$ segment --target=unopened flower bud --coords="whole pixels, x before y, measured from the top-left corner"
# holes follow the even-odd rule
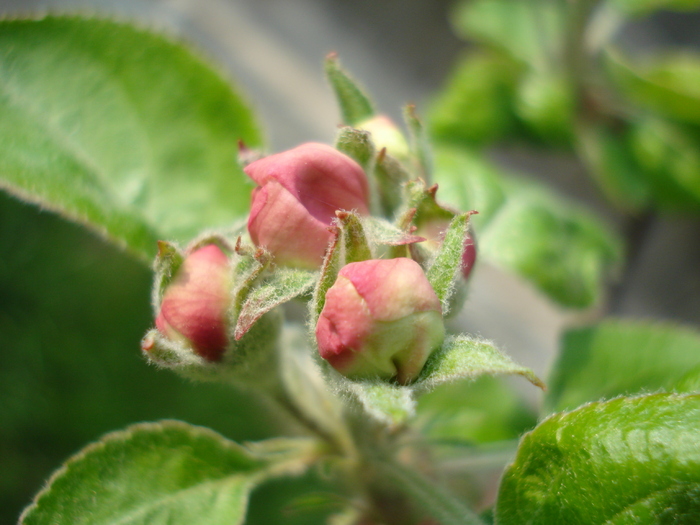
[[[274,255],[278,264],[314,269],[319,267],[331,236],[328,228],[335,216],[336,210],[354,210],[363,215],[368,215],[369,194],[367,178],[362,168],[353,160],[330,146],[314,143],[307,143],[285,152],[269,156],[249,164],[244,171],[259,185],[253,192],[251,210],[248,222],[248,230],[254,243],[265,248]]]
[[[229,260],[220,247],[213,243],[196,249],[187,255],[171,283],[165,291],[156,320],[156,327],[160,333],[169,339],[181,342],[191,347],[195,353],[209,361],[220,361],[228,343],[228,312],[231,301],[230,293],[232,285]]]
[[[370,377],[395,378],[403,385],[417,378],[430,354],[441,345],[445,334],[440,302],[421,268],[415,261],[404,257],[385,260],[370,260],[348,264],[340,270],[336,283],[326,292],[325,303],[316,327],[316,337],[320,355],[341,373],[352,378]]]
[[[380,150],[386,147],[387,153],[398,159],[404,159],[408,157],[410,153],[409,146],[402,132],[391,119],[383,115],[377,115],[358,124],[357,128],[370,132],[376,149]]]

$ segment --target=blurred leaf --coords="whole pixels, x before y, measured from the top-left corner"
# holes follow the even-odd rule
[[[606,65],[610,73],[621,89],[623,94],[641,105],[662,115],[693,124],[700,124],[700,54],[688,51],[674,53],[661,56],[649,57],[639,63],[633,63],[619,52],[611,52],[606,55]]]
[[[516,111],[518,115],[533,131],[538,136],[549,144],[555,146],[566,146],[572,143],[575,119],[576,100],[572,87],[563,74],[554,74],[532,69],[522,79],[518,88],[516,104]]]
[[[633,321],[612,319],[593,326],[571,330],[564,335],[559,356],[552,372],[549,384],[550,388],[545,404],[548,412],[570,409],[583,403],[623,395],[630,395],[661,390],[680,391],[678,386],[689,371],[700,366],[700,333],[690,329],[668,323]]]
[[[155,254],[158,236],[186,242],[201,229],[226,226],[248,210],[247,181],[236,161],[236,143],[240,138],[253,147],[261,142],[250,112],[221,75],[185,48],[161,36],[112,21],[71,17],[48,17],[38,20],[2,20],[0,35],[0,185],[12,193],[90,227],[147,260]]]
[[[505,200],[505,193],[503,187],[503,179],[498,169],[484,160],[481,156],[471,153],[466,148],[444,147],[435,148],[435,178],[439,186],[436,197],[438,202],[442,202],[459,210],[477,210],[479,213],[470,217],[470,221],[479,232],[482,225],[489,222]]]
[[[691,525],[700,521],[700,452],[697,445],[700,440],[700,396],[658,394],[634,398],[619,398],[608,402],[586,405],[572,412],[553,415],[522,439],[515,462],[506,472],[502,480],[496,508],[496,522],[503,525],[557,523],[577,525],[678,524]]]
[[[700,0],[612,0],[611,3],[622,11],[631,15],[640,16],[652,14],[654,11],[661,10],[693,11],[700,8]]]
[[[433,138],[446,143],[462,143],[472,145],[486,144],[508,137],[513,133],[516,126],[513,104],[518,76],[522,68],[516,62],[493,53],[471,53],[462,58],[455,67],[446,84],[432,104],[428,116],[429,129]]]
[[[665,120],[648,117],[632,123],[629,139],[631,149],[653,188],[653,198],[656,205],[661,208],[676,211],[690,210],[695,211],[700,210],[700,140],[696,132],[687,126],[676,124]]]
[[[273,474],[279,475],[286,470],[297,471],[291,467],[295,460],[299,462],[307,452],[289,447],[282,454],[266,454],[263,459],[210,430],[176,421],[166,421],[158,423],[144,423],[108,435],[71,458],[53,477],[22,516],[21,524],[66,524],[93,523],[105,521],[134,524],[172,523],[243,523],[247,507],[248,494],[262,479]]]
[[[521,0],[463,0],[457,4],[452,20],[458,34],[468,40],[478,40],[504,50],[514,58],[539,68],[546,66],[562,50],[565,27],[566,5],[560,2],[533,0],[525,2]]]
[[[439,183],[437,199],[459,209],[475,209],[480,213],[473,216],[480,258],[515,272],[530,281],[551,298],[564,306],[579,308],[589,307],[600,299],[605,281],[619,266],[622,256],[622,241],[600,220],[592,214],[526,179],[507,176],[481,156],[453,148],[437,148],[435,180]]]
[[[408,386],[403,386],[380,380],[351,380],[338,375],[338,382],[342,390],[353,394],[368,414],[375,419],[393,427],[404,423],[415,414],[415,401],[412,388]]]
[[[583,308],[591,306],[600,300],[605,282],[612,272],[619,266],[622,256],[622,242],[604,223],[592,214],[532,183],[522,180],[511,180],[507,187],[508,198],[495,217],[480,234],[479,251],[484,258],[500,266],[514,271],[532,282],[551,298],[566,307]]]
[[[420,397],[418,401],[416,422],[428,439],[434,442],[448,444],[465,444],[484,443],[514,439],[536,424],[536,416],[532,410],[525,406],[521,396],[500,378],[489,376],[482,376],[473,381],[461,381],[439,386],[435,390]]]
[[[618,206],[630,212],[638,212],[647,208],[651,205],[653,194],[651,185],[634,155],[629,142],[628,130],[624,129],[614,129],[600,125],[584,125],[579,128],[578,136],[580,153],[583,160],[587,165],[590,173],[608,199]]]

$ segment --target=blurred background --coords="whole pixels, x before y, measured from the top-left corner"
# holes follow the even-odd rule
[[[61,461],[104,433],[138,421],[173,418],[209,426],[237,440],[260,439],[274,432],[274,423],[255,419],[258,408],[240,394],[223,387],[190,384],[169,373],[149,368],[139,355],[139,341],[152,321],[149,300],[151,272],[100,239],[46,212],[2,194],[0,200],[0,523],[11,523]],[[5,18],[46,12],[95,14],[135,20],[142,27],[158,29],[189,42],[216,63],[248,99],[261,120],[269,151],[279,151],[305,141],[332,142],[341,119],[333,95],[323,77],[323,57],[337,51],[343,64],[373,96],[379,109],[400,123],[402,105],[415,102],[419,116],[446,102],[438,100],[463,54],[475,46],[456,31],[457,2],[442,0],[293,0],[106,0],[78,1],[0,0],[0,12]],[[566,148],[550,147],[546,141],[533,148],[519,141],[494,141],[484,151],[490,163],[544,183],[588,208],[627,241],[628,262],[611,282],[611,292],[587,308],[566,308],[547,298],[529,280],[482,260],[473,275],[469,302],[455,322],[459,328],[491,339],[522,363],[545,376],[563,327],[592,320],[603,313],[674,320],[696,326],[700,325],[700,223],[695,212],[656,210],[631,213],[614,204],[585,172],[590,169]],[[660,11],[622,25],[614,38],[631,54],[673,46],[697,47],[700,42],[700,18],[697,13]],[[275,500],[273,491],[255,497]]]

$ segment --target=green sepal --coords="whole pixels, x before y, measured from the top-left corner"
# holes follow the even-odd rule
[[[158,241],[158,251],[153,264],[154,276],[154,282],[152,290],[152,303],[153,311],[157,313],[159,310],[165,290],[168,287],[184,260],[184,255],[177,244],[165,241]]]
[[[392,217],[402,204],[401,185],[413,178],[402,163],[387,153],[385,147],[377,153],[373,173],[373,177],[376,181],[379,194],[379,200],[385,217]]]
[[[342,244],[344,251],[342,259],[342,266],[355,262],[365,261],[373,258],[373,254],[362,223],[360,216],[353,212],[341,211],[337,211],[336,214],[342,237]]]
[[[304,439],[264,442],[245,448],[210,430],[177,421],[163,421],[156,423],[143,423],[109,434],[72,457],[53,476],[20,518],[21,525],[74,525],[115,522],[131,525],[162,523],[181,525],[194,523],[239,524],[244,523],[250,491],[270,477],[300,474],[319,457],[319,445],[315,441]]]
[[[342,236],[341,229],[337,220],[334,220],[330,228],[332,236],[327,249],[321,269],[320,276],[316,284],[312,298],[309,304],[310,314],[309,325],[311,329],[314,329],[325,303],[325,296],[327,291],[335,282],[342,265]]]
[[[340,129],[336,138],[335,144],[335,148],[345,154],[352,158],[368,173],[374,161],[375,153],[375,147],[370,132],[346,126]]]
[[[369,98],[357,84],[340,65],[336,53],[331,53],[326,58],[324,66],[326,77],[334,91],[340,108],[343,121],[346,125],[354,126],[374,115],[374,111],[373,106]]]
[[[467,212],[457,216],[452,220],[445,233],[445,237],[426,269],[426,275],[441,302],[444,316],[449,314],[451,304],[451,299],[463,279],[461,271],[462,267],[462,257],[465,240],[469,235],[469,218],[474,212]]]
[[[234,321],[243,306],[248,294],[254,285],[267,269],[272,262],[272,258],[271,254],[262,248],[257,248],[251,245],[244,244],[239,236],[235,248],[235,253],[232,262],[234,287],[232,291],[233,301]]]
[[[659,525],[667,523],[696,524],[700,518],[700,395],[654,394],[630,398],[623,397],[604,402],[590,403],[570,412],[555,414],[541,423],[521,440],[517,456],[502,478],[496,509],[496,522],[500,525],[516,525],[540,523],[628,525],[639,523]]]
[[[238,341],[249,331],[255,322],[272,309],[297,297],[310,293],[318,277],[317,273],[303,270],[287,268],[277,268],[270,276],[249,290],[243,303],[236,322],[234,337]]]
[[[417,116],[415,110],[415,105],[410,104],[404,107],[403,115],[409,134],[410,151],[417,162],[417,167],[419,171],[418,175],[429,183],[432,176],[432,165],[431,152],[427,135],[425,128],[421,120]]]
[[[485,375],[521,375],[538,387],[544,388],[542,381],[529,369],[518,365],[487,341],[482,341],[464,335],[447,337],[442,346],[429,357],[419,377],[412,383],[405,386],[377,379],[350,380],[327,366],[328,379],[339,391],[350,393],[373,418],[389,426],[400,426],[415,414],[417,396],[433,390],[438,385],[464,379],[472,380]]]
[[[384,246],[397,247],[409,245],[422,242],[426,240],[425,238],[411,233],[410,220],[408,222],[408,226],[404,228],[399,228],[387,220],[376,217],[369,216],[362,218],[362,223],[371,245],[375,246],[379,245]]]
[[[398,214],[397,225],[401,228],[406,228],[411,224],[415,224],[419,231],[421,227],[432,221],[444,222],[447,225],[457,214],[457,212],[438,203],[436,199],[438,188],[437,183],[429,187],[422,179],[418,179],[407,182],[404,186],[404,197],[405,207],[403,211]]]

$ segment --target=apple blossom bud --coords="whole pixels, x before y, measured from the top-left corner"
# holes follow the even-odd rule
[[[324,253],[331,237],[328,228],[335,216],[336,210],[354,210],[363,215],[368,215],[369,190],[366,176],[361,166],[349,157],[329,146],[315,143],[307,143],[288,151],[266,157],[247,165],[243,171],[259,185],[253,192],[251,210],[248,222],[248,230],[254,243],[266,249],[273,254],[278,264],[314,269],[320,267]]]
[[[440,301],[427,279],[421,267],[413,260],[404,257],[385,260],[370,260],[348,264],[341,269],[333,286],[326,293],[324,306],[316,327],[316,337],[320,355],[341,373],[351,378],[370,377],[395,378],[403,385],[417,378],[430,354],[442,343],[445,333]]]
[[[191,347],[195,353],[209,361],[220,361],[228,343],[228,312],[231,301],[231,292],[232,283],[229,260],[220,247],[213,243],[196,249],[187,255],[171,283],[165,291],[156,320],[156,329],[168,339],[181,342]]]
[[[357,128],[370,132],[376,149],[379,151],[385,147],[388,153],[398,159],[406,159],[410,154],[409,146],[402,132],[391,119],[383,115],[377,115],[358,124]]]

